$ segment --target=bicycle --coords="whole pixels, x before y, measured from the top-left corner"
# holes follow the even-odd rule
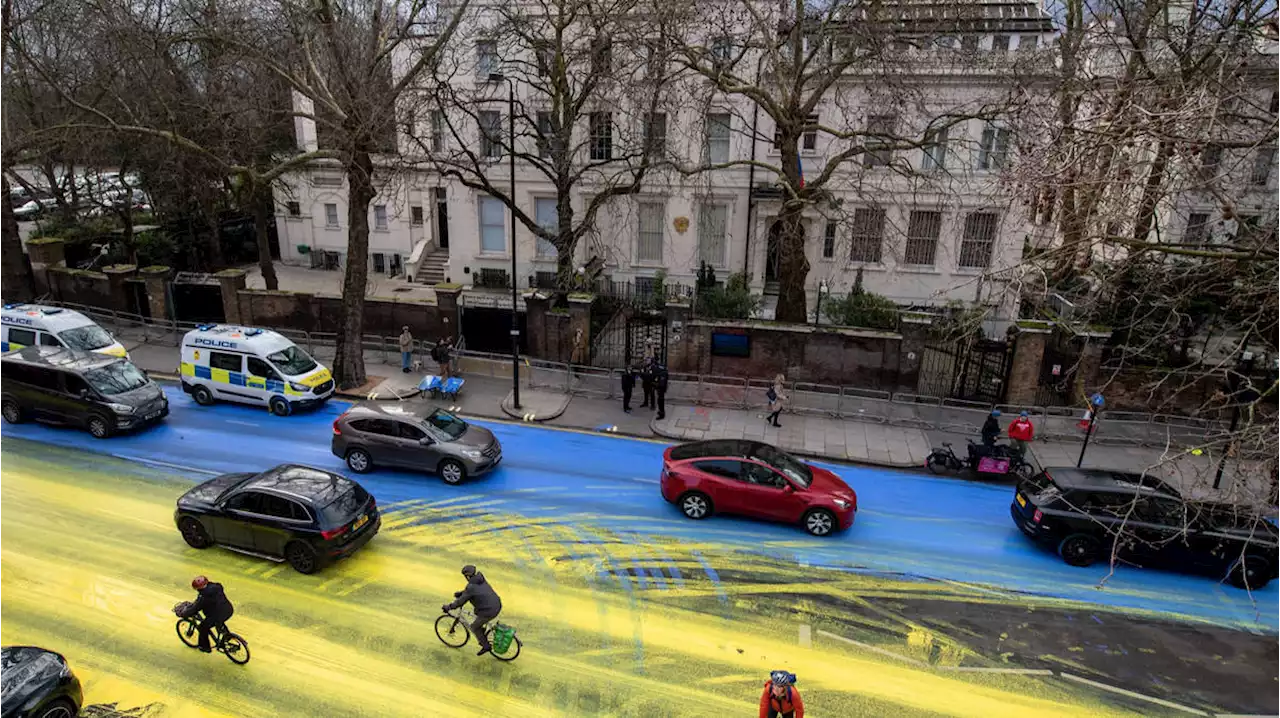
[[[219,625],[213,630],[212,635],[214,642],[213,648],[226,656],[229,660],[238,665],[243,665],[250,661],[250,651],[247,642],[240,636],[232,632],[224,625]],[[199,644],[198,639],[199,624],[194,617],[185,617],[178,620],[175,627],[179,637],[186,646],[193,648],[197,648]]]
[[[470,622],[472,617],[469,613],[459,609],[455,611],[445,611],[435,620],[435,631],[438,637],[445,645],[456,649],[465,646],[471,637]],[[495,621],[486,626],[486,635],[492,648],[490,655],[499,660],[508,662],[513,660],[520,654],[522,643],[518,636],[514,635],[515,628]],[[505,651],[500,653],[494,640],[495,630],[499,626],[510,629],[513,633],[511,642]]]

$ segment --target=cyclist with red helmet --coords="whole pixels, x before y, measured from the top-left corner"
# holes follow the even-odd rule
[[[760,702],[759,718],[804,718],[804,705],[799,692],[795,687],[796,678],[795,674],[781,670],[771,671],[770,679],[765,682]]]
[[[175,609],[175,613],[182,618],[191,617],[198,613],[203,613],[203,619],[198,621],[198,647],[202,652],[211,653],[210,636],[212,629],[220,627],[222,631],[226,631],[225,624],[233,615],[234,607],[226,596],[222,585],[208,580],[204,575],[194,577],[191,584],[198,594],[194,602],[187,604],[180,604]]]

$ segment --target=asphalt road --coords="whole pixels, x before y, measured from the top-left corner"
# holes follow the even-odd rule
[[[382,470],[361,478],[387,512],[383,533],[356,557],[314,577],[223,551],[188,550],[172,527],[172,501],[189,482],[222,471],[258,470],[285,461],[344,470],[328,449],[330,426],[343,404],[283,419],[243,407],[200,408],[176,391],[168,423],[138,435],[98,441],[78,432],[32,425],[4,428],[4,642],[69,643],[94,678],[92,699],[165,704],[166,715],[369,714],[421,715],[449,709],[458,714],[695,715],[748,713],[768,668],[785,664],[800,674],[815,715],[1098,715],[1163,712],[1168,708],[1079,682],[1079,677],[1213,713],[1275,713],[1276,588],[1250,597],[1205,577],[1122,568],[1100,588],[1106,569],[1074,569],[1026,541],[1008,519],[1009,489],[864,468],[833,466],[858,492],[861,510],[852,531],[826,539],[810,538],[799,529],[728,518],[690,523],[658,496],[659,443],[488,422],[505,446],[504,466],[497,473],[453,488],[431,477]],[[531,644],[530,654],[508,667],[445,648],[430,635],[433,608],[456,589],[456,566],[477,562],[503,591],[509,616]],[[249,687],[227,664],[211,672],[178,645],[164,614],[196,571],[223,579],[240,605],[235,624],[256,646]],[[370,682],[396,686],[385,698],[369,699]],[[451,699],[418,682],[439,675]],[[233,689],[247,702],[214,708]],[[1010,670],[1038,670],[1054,675],[1020,675]]]

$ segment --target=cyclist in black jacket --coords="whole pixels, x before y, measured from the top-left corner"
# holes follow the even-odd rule
[[[465,589],[454,594],[457,600],[441,607],[446,613],[470,602],[476,616],[470,627],[480,644],[481,648],[477,655],[483,655],[493,650],[485,631],[485,624],[497,617],[502,609],[501,600],[492,587],[486,580],[483,574],[478,572],[475,566],[467,565],[462,568],[462,573],[468,582]]]
[[[198,592],[197,600],[176,612],[181,618],[192,617],[199,613],[203,612],[203,619],[198,622],[198,647],[202,652],[211,653],[210,634],[215,627],[221,627],[222,632],[226,630],[225,624],[233,615],[234,607],[225,594],[223,587],[220,583],[211,582],[204,576],[197,576],[190,585]]]

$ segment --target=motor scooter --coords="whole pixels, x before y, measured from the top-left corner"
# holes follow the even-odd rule
[[[950,442],[942,442],[943,449],[936,449],[927,456],[925,464],[931,473],[957,472],[967,469],[978,474],[999,476],[1013,473],[1023,479],[1029,479],[1034,473],[1033,467],[1008,445],[994,445],[986,455],[979,455],[983,446],[970,440],[968,456],[963,458],[956,455]]]

